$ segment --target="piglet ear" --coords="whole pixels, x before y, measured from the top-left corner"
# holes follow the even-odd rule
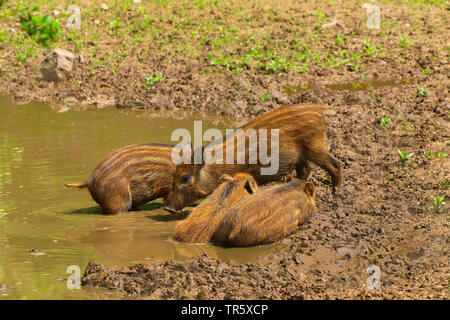
[[[232,181],[233,179],[230,175],[226,174],[223,175],[218,179],[223,182],[229,181]]]
[[[248,176],[245,186],[245,187],[249,193],[249,194],[253,194],[254,193],[258,190],[258,186],[256,181],[255,180],[253,176]]]
[[[316,190],[314,185],[313,183],[308,181],[308,182],[305,183],[305,185],[304,189],[307,195],[312,198],[314,199],[316,194]]]

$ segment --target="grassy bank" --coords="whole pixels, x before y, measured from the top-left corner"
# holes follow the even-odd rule
[[[223,110],[238,105],[243,105],[240,113],[253,113],[252,106],[295,101],[289,96],[319,85],[349,81],[355,91],[371,80],[381,78],[406,78],[406,84],[433,78],[433,70],[423,60],[436,64],[448,58],[448,37],[444,28],[447,13],[444,1],[380,1],[381,19],[380,29],[370,29],[366,26],[368,14],[361,1],[317,1],[313,2],[291,1],[280,3],[276,1],[143,1],[139,3],[129,1],[104,1],[108,9],[93,1],[77,1],[81,11],[81,29],[69,29],[66,24],[71,14],[65,14],[71,1],[7,1],[2,4],[0,15],[0,70],[5,92],[16,99],[39,99],[55,103],[74,102],[102,105],[102,99],[124,107],[151,108],[205,109],[204,100],[214,107],[204,111]],[[77,67],[72,76],[63,86],[68,89],[56,96],[45,84],[39,82],[39,64],[48,50],[46,46],[50,48],[64,48],[84,58],[84,63]],[[35,16],[49,15],[52,22],[59,25],[51,31],[42,31],[45,42],[40,41],[42,23],[36,22],[34,35],[20,23],[20,16],[28,11]],[[17,94],[18,85],[26,89]],[[17,87],[7,82],[19,82]],[[31,12],[34,5],[40,9]]]

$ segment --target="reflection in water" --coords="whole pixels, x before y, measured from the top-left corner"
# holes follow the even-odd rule
[[[0,299],[34,299],[99,298],[103,292],[88,289],[69,291],[62,279],[67,278],[66,269],[69,265],[77,265],[83,268],[92,259],[110,266],[128,265],[139,262],[158,262],[170,259],[183,259],[205,252],[214,257],[233,263],[242,263],[252,261],[271,250],[272,246],[252,248],[222,248],[206,244],[198,245],[179,243],[171,239],[177,221],[161,209],[161,203],[157,201],[144,206],[138,211],[116,216],[104,216],[87,191],[68,189],[63,184],[84,181],[104,156],[121,147],[130,144],[151,142],[170,143],[171,132],[178,128],[193,129],[193,119],[174,120],[148,116],[148,113],[122,112],[114,108],[80,112],[70,111],[58,114],[42,103],[17,106],[0,96],[0,285],[4,284],[9,288],[0,294]],[[41,256],[29,256],[31,247],[46,254]],[[223,127],[204,121],[203,130],[216,126],[223,131]]]
[[[10,198],[6,196],[11,194],[11,192],[7,190],[6,186],[12,183],[12,169],[16,168],[21,166],[22,158],[23,148],[14,146],[14,141],[13,137],[5,136],[2,136],[0,151],[0,194],[5,195],[5,198],[0,203],[0,218],[5,216],[14,209],[14,203]]]
[[[88,235],[74,235],[73,240],[87,245],[95,249],[104,261],[108,261],[108,264],[119,266],[125,263],[136,263],[144,261],[160,262],[172,259],[183,259],[192,257],[204,252],[215,258],[234,263],[243,263],[256,260],[257,257],[267,252],[271,246],[251,248],[223,248],[207,244],[188,244],[175,241],[172,237],[174,233],[176,224],[180,220],[169,215],[162,209],[157,209],[152,211],[136,211],[114,217],[106,216],[99,217],[91,227]]]

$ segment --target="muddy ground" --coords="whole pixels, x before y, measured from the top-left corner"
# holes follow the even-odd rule
[[[289,1],[280,6],[273,1],[241,4],[198,7],[179,9],[170,0],[167,8],[161,10],[161,19],[155,20],[160,32],[122,49],[116,30],[107,26],[116,13],[123,22],[122,29],[142,20],[135,7],[121,11],[112,9],[102,12],[87,13],[84,20],[90,27],[78,38],[82,43],[64,39],[57,44],[85,57],[84,63],[78,63],[67,81],[54,84],[40,81],[39,64],[46,52],[39,49],[23,63],[17,63],[16,49],[3,44],[0,51],[1,63],[0,88],[17,101],[38,100],[65,107],[116,105],[121,108],[158,110],[164,113],[200,111],[206,118],[218,113],[239,121],[283,104],[302,103],[325,103],[331,106],[328,118],[331,151],[342,163],[344,181],[337,198],[333,198],[327,175],[316,167],[311,178],[317,188],[318,213],[296,233],[280,243],[277,253],[263,258],[257,264],[231,265],[202,255],[188,260],[110,269],[92,262],[86,269],[83,284],[118,290],[137,297],[173,299],[448,299],[450,286],[449,249],[449,183],[450,119],[448,45],[448,11],[443,2],[433,1],[422,4],[412,1],[380,2],[382,26],[379,30],[366,29],[366,14],[361,2],[341,2],[337,3]],[[367,288],[367,268],[372,265],[379,266],[381,274],[381,287],[377,290]],[[147,76],[162,73],[164,79],[155,85],[143,85]],[[2,20],[2,28],[18,29],[17,22]],[[253,47],[265,52],[265,56],[251,53],[252,59],[244,59]],[[398,151],[415,154],[403,162],[399,161]],[[435,207],[433,197],[444,197],[445,204]],[[108,60],[105,53],[124,53]],[[93,38],[93,32],[103,32],[105,36]],[[227,34],[230,25],[236,29]],[[277,56],[268,53],[273,48]],[[119,62],[117,72],[111,72]],[[381,118],[389,119],[382,125]]]

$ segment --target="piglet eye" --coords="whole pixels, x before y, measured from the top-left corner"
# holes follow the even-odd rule
[[[191,178],[191,175],[187,174],[186,174],[182,176],[181,175],[180,182],[182,183],[186,183],[190,182]]]

